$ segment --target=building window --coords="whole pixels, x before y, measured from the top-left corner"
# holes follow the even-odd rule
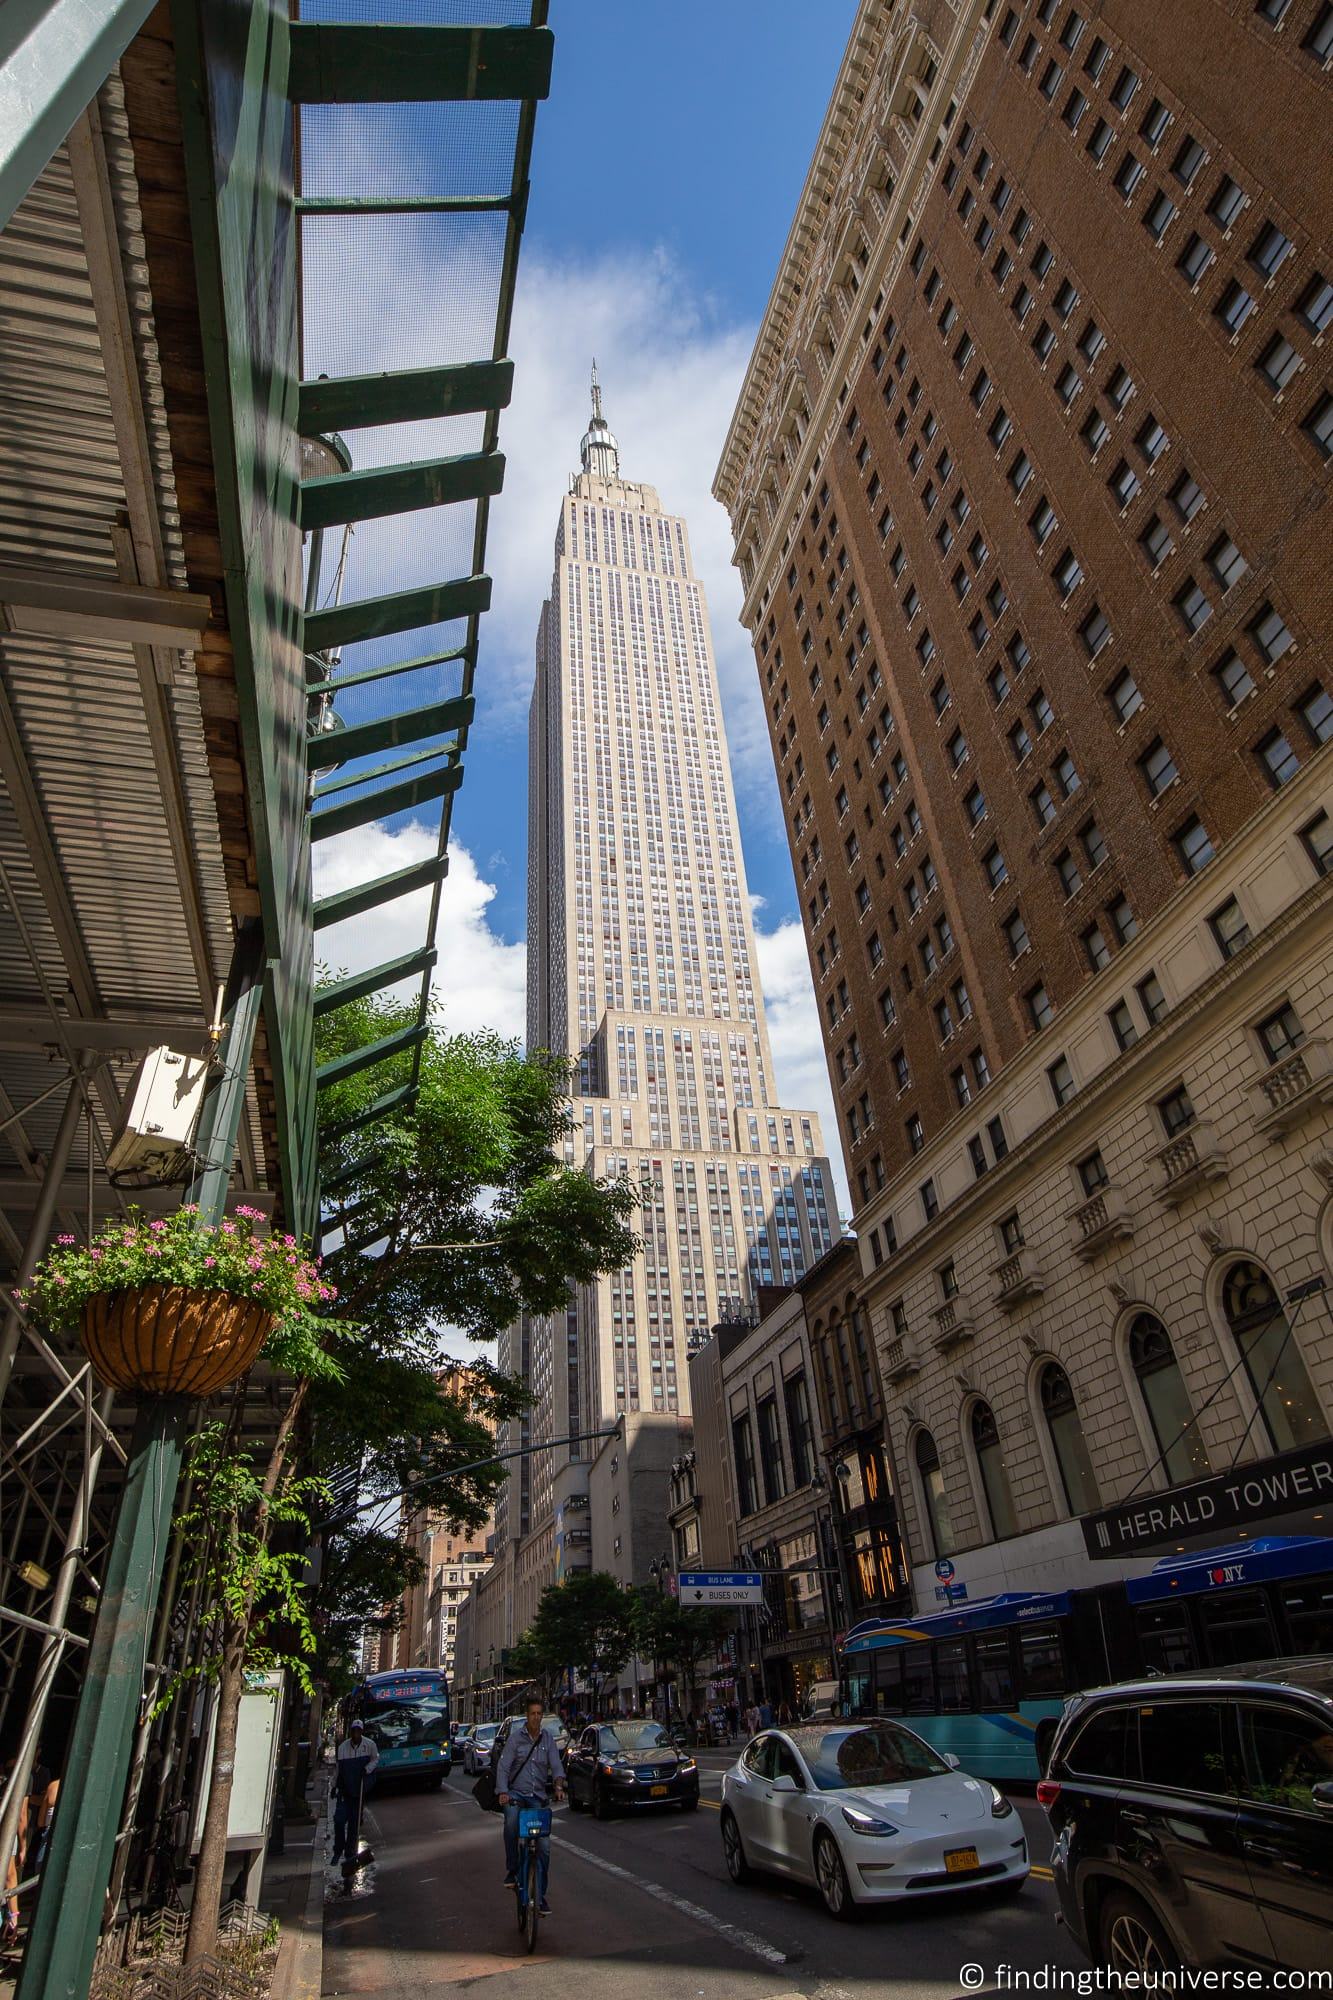
[[[1289,1001],[1284,1001],[1281,1006],[1259,1022],[1255,1031],[1269,1065],[1278,1062],[1305,1041],[1305,1032],[1299,1017]]]
[[[1096,1509],[1100,1503],[1096,1482],[1069,1380],[1063,1368],[1052,1361],[1042,1371],[1039,1383],[1040,1402],[1062,1486],[1063,1498],[1070,1516],[1077,1516]]]
[[[1161,1464],[1171,1485],[1182,1484],[1208,1475],[1212,1470],[1166,1327],[1153,1314],[1141,1313],[1134,1318],[1128,1333],[1128,1354],[1158,1454],[1156,1463]]]
[[[783,1499],[786,1491],[785,1473],[776,1398],[771,1395],[758,1402],[756,1412],[758,1425],[760,1461],[766,1505]]]
[[[1178,777],[1178,771],[1170,752],[1159,737],[1138,760],[1140,769],[1150,794],[1154,797],[1160,796]]]
[[[1083,581],[1083,572],[1077,556],[1071,549],[1067,549],[1060,559],[1054,572],[1054,578],[1062,600],[1068,598]]]
[[[1230,959],[1239,953],[1250,942],[1251,932],[1237,900],[1233,895],[1209,917],[1209,926],[1223,958]]]
[[[1168,1140],[1178,1136],[1195,1122],[1196,1114],[1186,1087],[1183,1082],[1157,1101],[1157,1111]]]
[[[948,1555],[956,1546],[937,1446],[930,1432],[923,1430],[918,1432],[914,1447],[914,1455],[921,1488],[931,1547],[936,1557]]]
[[[1225,1275],[1222,1295],[1225,1314],[1238,1347],[1273,1450],[1282,1452],[1327,1436],[1327,1427],[1292,1328],[1268,1276],[1259,1265],[1247,1260],[1234,1263]]]
[[[1076,1169],[1083,1194],[1086,1198],[1090,1198],[1103,1188],[1109,1185],[1109,1175],[1099,1148],[1095,1148],[1079,1161]]]
[[[1242,188],[1228,175],[1223,176],[1208,207],[1208,213],[1225,229],[1232,225],[1246,204],[1247,198]]]
[[[1160,189],[1143,215],[1143,224],[1154,241],[1160,243],[1176,212],[1175,204],[1165,192]]]
[[[1283,335],[1275,335],[1254,364],[1274,393],[1281,393],[1300,370],[1300,358],[1292,344]]]
[[[1250,263],[1266,279],[1271,280],[1294,249],[1292,241],[1275,225],[1268,223],[1261,229],[1248,254]]]
[[[1229,709],[1237,706],[1242,700],[1255,691],[1255,684],[1246,666],[1234,650],[1229,650],[1213,667],[1213,673],[1221,691],[1225,704]]]
[[[1322,685],[1316,685],[1303,696],[1298,706],[1303,721],[1312,739],[1317,743],[1323,743],[1333,739],[1333,699]]]
[[[1124,1053],[1138,1041],[1138,1030],[1127,1002],[1121,999],[1109,1010],[1107,1016],[1118,1050]]]
[[[1199,873],[1213,858],[1214,851],[1207,830],[1197,815],[1192,815],[1177,831],[1172,840],[1186,873],[1191,875]]]
[[[1077,1086],[1067,1056],[1061,1054],[1047,1070],[1047,1075],[1056,1107],[1062,1107],[1069,1102],[1076,1093]]]
[[[991,1534],[994,1539],[1004,1539],[1017,1533],[1018,1526],[995,1418],[989,1404],[977,1401],[972,1408],[970,1426],[972,1445],[989,1515]]]
[[[1119,721],[1124,724],[1143,707],[1143,700],[1131,673],[1126,669],[1115,680],[1108,691],[1108,698]]]
[[[1181,521],[1187,524],[1192,521],[1205,505],[1204,495],[1197,483],[1189,473],[1185,471],[1172,489],[1170,499]]]
[[[1039,983],[1028,991],[1026,1001],[1030,1018],[1035,1029],[1040,1031],[1050,1024],[1054,1017],[1054,1009],[1044,984]]]
[[[1297,310],[1310,332],[1317,335],[1325,330],[1333,320],[1333,283],[1317,272],[1298,301]]]
[[[1139,543],[1150,569],[1155,571],[1173,551],[1174,544],[1168,529],[1158,515],[1152,515],[1139,537]]]
[[[1196,285],[1214,261],[1214,252],[1206,240],[1195,232],[1188,239],[1177,261],[1177,267],[1191,286]]]
[[[740,1514],[746,1516],[755,1512],[757,1505],[756,1471],[750,1417],[746,1414],[732,1420],[732,1444],[737,1483],[737,1501]]]
[[[1056,859],[1054,865],[1065,896],[1070,899],[1079,892],[1083,885],[1078,863],[1071,850],[1065,848]]]
[[[1108,906],[1108,912],[1121,944],[1129,943],[1137,933],[1137,919],[1128,898],[1122,894]]]
[[[1111,961],[1111,952],[1100,925],[1094,923],[1083,932],[1082,941],[1089,964],[1094,972],[1105,968]]]
[[[1175,595],[1174,604],[1185,630],[1193,637],[1212,617],[1212,606],[1195,578],[1190,577]]]
[[[1084,648],[1090,659],[1096,658],[1110,641],[1112,635],[1109,623],[1099,607],[1094,606],[1084,620],[1079,629]]]
[[[1295,642],[1278,611],[1268,601],[1248,629],[1259,653],[1268,664],[1275,664]]]
[[[1164,1019],[1169,1010],[1165,994],[1155,972],[1150,972],[1142,981],[1137,983],[1135,990],[1149,1024],[1154,1026]]]
[[[1287,738],[1280,730],[1274,729],[1265,736],[1256,747],[1256,753],[1273,788],[1278,789],[1296,775],[1299,767],[1298,761]]]
[[[933,1178],[929,1178],[920,1185],[920,1195],[924,1217],[928,1223],[938,1215],[939,1209],[938,1195]]]
[[[998,888],[1007,878],[1007,869],[1002,855],[998,847],[992,847],[984,858],[983,863],[991,888]]]
[[[1011,957],[1016,959],[1029,949],[1030,942],[1024,921],[1019,911],[1014,910],[1003,926]]]
[[[1237,281],[1232,280],[1225,288],[1216,306],[1216,315],[1232,336],[1238,334],[1254,311],[1254,300],[1245,288]]]

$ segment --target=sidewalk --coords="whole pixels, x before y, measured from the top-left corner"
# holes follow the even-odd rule
[[[309,1821],[287,1821],[283,1854],[267,1860],[260,1903],[263,1913],[276,1915],[280,1924],[279,1950],[271,1990],[271,2000],[320,2000],[323,1981],[324,1870],[329,1770],[321,1767],[312,1778],[307,1797],[314,1817]]]

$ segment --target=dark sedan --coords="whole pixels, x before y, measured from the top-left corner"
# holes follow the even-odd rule
[[[570,1810],[588,1809],[603,1820],[618,1810],[675,1805],[689,1812],[699,1805],[699,1773],[694,1757],[677,1749],[664,1727],[653,1721],[620,1720],[587,1726],[566,1756]]]

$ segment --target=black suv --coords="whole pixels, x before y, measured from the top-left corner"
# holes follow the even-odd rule
[[[1333,1966],[1333,1657],[1273,1661],[1127,1682],[1077,1695],[1067,1703],[1038,1794],[1056,1835],[1053,1861],[1062,1919],[1094,1961],[1124,1972],[1243,1964],[1326,1970]]]

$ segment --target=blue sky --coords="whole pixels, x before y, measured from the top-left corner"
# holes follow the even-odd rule
[[[656,484],[666,507],[685,516],[710,609],[780,1090],[786,1104],[818,1108],[842,1177],[817,1018],[753,656],[737,619],[741,599],[726,519],[708,488],[855,11],[854,0],[677,0],[665,9],[636,0],[552,0],[556,53],[551,98],[540,107],[510,349],[516,361],[515,398],[501,425],[507,483],[492,510],[488,566],[494,578],[493,609],[483,621],[476,684],[478,712],[454,809],[440,976],[448,1025],[522,1031],[526,892],[526,720],[537,617],[550,585],[557,509],[587,420],[589,358],[596,353],[626,476]],[[454,347],[483,347],[454,311],[459,267],[488,254],[481,241],[422,230],[392,246],[325,226],[328,264],[307,250],[307,298],[322,292],[334,307],[307,342],[306,373],[459,358]],[[448,148],[452,173],[471,142],[467,171],[487,175],[485,130],[355,124],[330,122],[320,174],[429,188],[441,172],[431,148]],[[375,571],[392,564],[394,586],[463,568],[441,544],[454,538],[438,513],[354,540],[348,596],[376,586]],[[316,855],[320,890],[409,860],[432,843],[423,829],[373,829]],[[337,271],[352,259],[362,267],[361,297],[393,299],[394,325],[348,317]],[[358,461],[469,448],[470,440],[375,438],[353,439]],[[328,939],[342,963],[388,958],[397,942],[378,923],[374,939]],[[423,914],[403,899],[389,914],[416,943]],[[385,283],[368,281],[377,256]]]

